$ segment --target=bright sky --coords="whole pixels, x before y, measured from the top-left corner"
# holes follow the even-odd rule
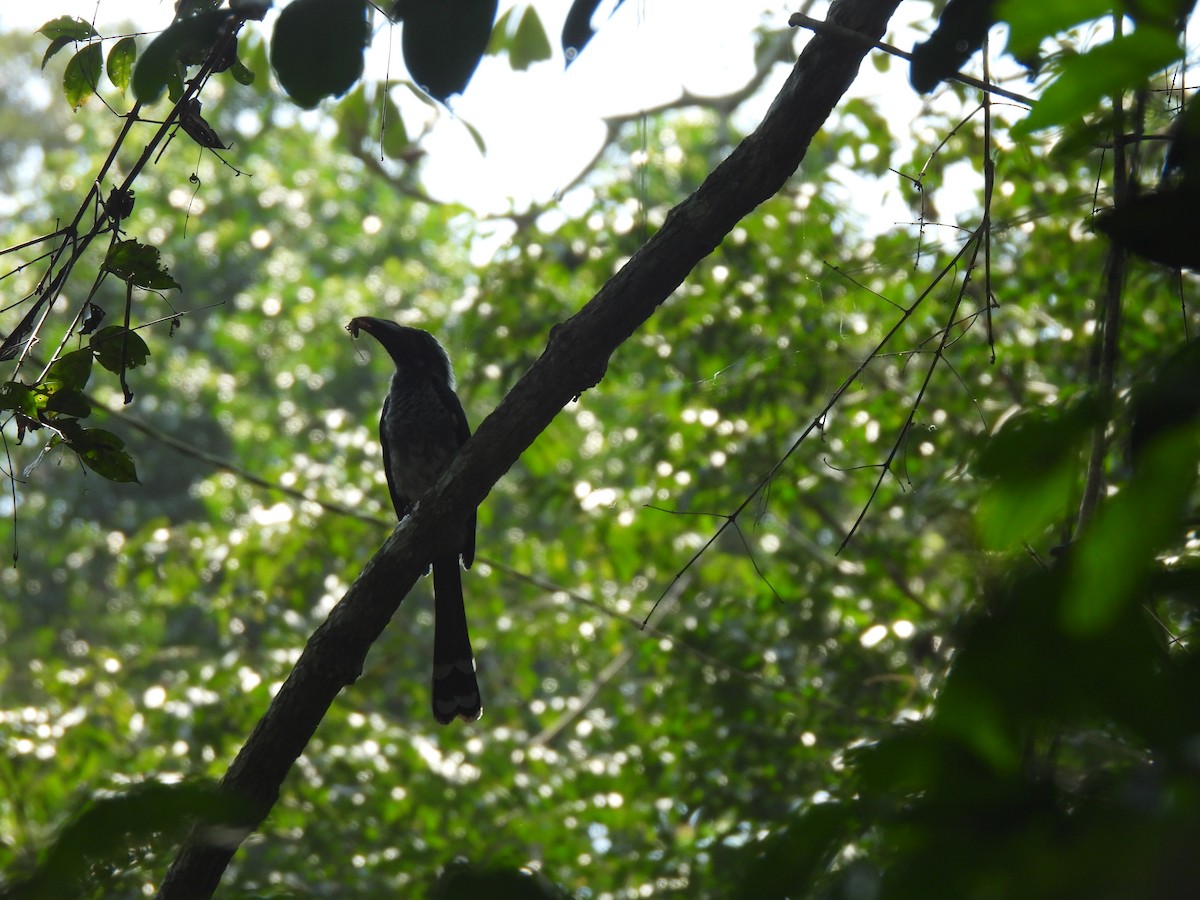
[[[672,100],[685,88],[697,94],[719,94],[739,88],[752,74],[752,31],[756,25],[784,26],[796,3],[780,0],[627,0],[604,25],[579,59],[565,72],[557,37],[571,0],[542,0],[537,4],[557,57],[524,73],[513,72],[505,59],[485,58],[466,93],[455,101],[455,113],[481,131],[488,149],[481,157],[464,126],[447,116],[424,143],[430,154],[423,179],[433,196],[464,201],[481,212],[504,213],[513,200],[518,208],[554,197],[589,161],[605,136],[602,116],[633,111]],[[117,21],[133,19],[145,32],[163,28],[174,12],[172,0],[50,0],[44,3],[0,3],[0,27],[34,30],[51,18],[68,14],[95,21],[102,34]],[[914,116],[920,104],[904,79],[894,75],[887,81],[867,63],[854,90],[857,95],[887,93],[889,110],[900,116]],[[368,54],[367,76],[382,78],[387,70],[390,43],[392,78],[402,73],[399,28],[379,33]],[[867,201],[876,208],[860,210],[881,227],[912,216],[894,191],[885,199],[876,188]],[[902,9],[911,17],[929,15],[926,4],[903,4]],[[416,130],[406,117],[422,110],[417,100],[406,105],[398,93],[410,132]],[[769,91],[750,115],[761,116],[770,97]],[[902,46],[912,44],[912,34],[897,39]],[[741,124],[752,128],[756,117]]]

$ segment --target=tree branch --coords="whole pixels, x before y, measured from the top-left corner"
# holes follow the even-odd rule
[[[360,675],[367,652],[438,548],[439,536],[454,531],[566,404],[602,379],[612,353],[643,324],[739,221],[780,189],[799,166],[812,139],[854,79],[868,45],[833,34],[818,34],[810,41],[758,129],[745,139],[691,196],[672,211],[663,226],[575,316],[551,330],[546,350],[462,449],[453,464],[368,563],[352,587],[310,639],[294,669],[222,779],[222,788],[250,802],[252,809],[246,820],[217,828],[200,824],[190,834],[164,879],[159,898],[209,898],[242,839],[261,823],[278,797],[281,784],[340,690]],[[834,0],[827,21],[878,39],[900,0]]]

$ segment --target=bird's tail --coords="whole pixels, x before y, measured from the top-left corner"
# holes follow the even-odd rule
[[[433,564],[433,582],[435,602],[435,626],[432,689],[432,709],[435,720],[440,724],[447,724],[457,717],[470,722],[482,716],[482,704],[476,675],[463,598],[460,566],[457,558],[437,560]]]

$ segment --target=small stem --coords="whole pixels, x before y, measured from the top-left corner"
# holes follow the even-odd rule
[[[1119,354],[1119,336],[1122,312],[1122,293],[1127,270],[1127,255],[1124,247],[1115,241],[1110,243],[1104,269],[1104,303],[1099,330],[1096,334],[1089,380],[1093,386],[1101,412],[1101,419],[1093,433],[1084,488],[1076,524],[1076,533],[1082,531],[1094,515],[1105,492],[1108,445],[1107,426],[1112,412],[1115,393],[1115,380]],[[1124,96],[1121,91],[1113,95],[1113,208],[1120,208],[1128,201],[1131,188],[1127,150]],[[1122,15],[1118,12],[1114,17],[1115,36],[1119,38],[1122,32]]]
[[[839,37],[864,43],[910,62],[912,61],[912,54],[882,41],[874,41],[868,36],[857,31],[808,16],[802,13],[794,13],[789,20],[789,25],[793,27],[805,27],[819,34]],[[1003,97],[1030,107],[1034,105],[1034,99],[962,73],[956,73],[946,78],[981,90],[987,93]]]

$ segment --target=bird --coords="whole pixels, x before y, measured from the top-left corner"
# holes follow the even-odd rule
[[[398,520],[402,520],[424,493],[433,486],[470,434],[469,423],[454,389],[455,381],[449,356],[431,333],[384,319],[364,316],[353,318],[345,328],[356,338],[361,330],[375,338],[390,355],[396,367],[382,409],[379,428],[387,483]],[[435,720],[444,726],[456,718],[473,722],[482,716],[482,704],[468,628],[462,588],[462,568],[469,569],[474,559],[476,518],[473,512],[458,538],[445,542],[455,550],[432,560],[435,618],[432,685],[432,709]]]

